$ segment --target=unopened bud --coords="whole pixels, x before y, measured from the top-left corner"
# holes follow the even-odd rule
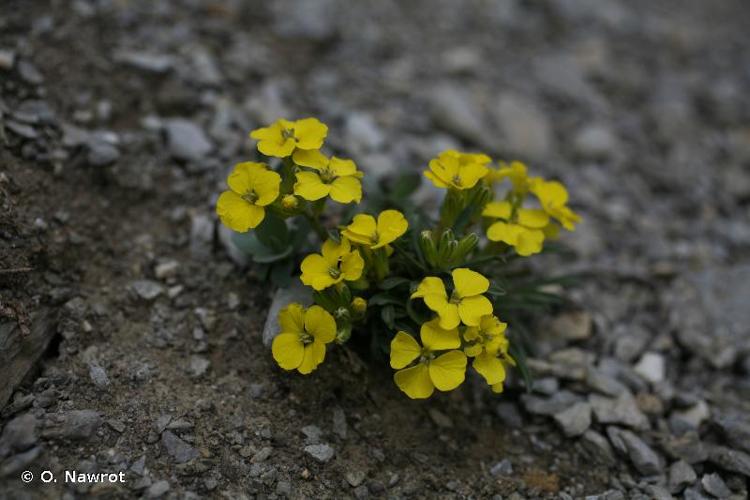
[[[282,199],[281,203],[283,208],[287,210],[292,210],[298,207],[298,200],[296,196],[289,194],[290,195],[285,195]]]
[[[351,303],[351,307],[354,313],[360,316],[364,315],[367,309],[367,300],[361,297],[355,297]]]
[[[425,230],[420,233],[419,245],[423,255],[428,264],[433,267],[437,266],[437,249],[430,230]]]

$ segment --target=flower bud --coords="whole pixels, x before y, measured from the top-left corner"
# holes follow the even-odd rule
[[[437,249],[432,237],[432,232],[429,230],[425,230],[420,233],[419,244],[420,248],[425,259],[429,265],[433,267],[437,266]]]
[[[291,194],[283,196],[281,201],[282,207],[287,210],[294,210],[298,205],[298,200],[296,196]]]
[[[479,241],[479,237],[474,233],[470,233],[462,238],[458,243],[458,246],[455,253],[455,259],[459,261],[464,260],[475,248]]]
[[[363,316],[367,309],[367,300],[361,297],[355,297],[351,303],[351,308],[355,315],[359,316]]]

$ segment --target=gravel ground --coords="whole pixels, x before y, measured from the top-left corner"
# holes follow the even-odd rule
[[[0,382],[0,498],[504,498],[668,499],[747,498],[750,473],[750,131],[750,6],[747,2],[574,0],[556,1],[447,0],[400,2],[292,1],[5,0],[0,21],[0,339],[14,338],[37,363]],[[430,157],[449,147],[484,150],[497,157],[525,159],[537,173],[564,180],[585,223],[565,240],[577,258],[539,261],[540,272],[582,272],[587,279],[572,294],[576,306],[540,320],[532,367],[537,376],[529,394],[516,381],[504,395],[492,396],[480,380],[425,402],[408,401],[392,384],[390,370],[372,369],[355,354],[339,348],[311,378],[281,373],[260,341],[270,288],[226,246],[211,209],[229,166],[251,154],[247,131],[282,116],[293,118],[310,115],[329,123],[331,145],[350,154],[369,175],[382,176],[404,168],[422,169]],[[125,483],[65,483],[63,472],[125,473]],[[44,485],[38,476],[52,470],[57,480]],[[26,469],[37,477],[27,485],[20,480]]]

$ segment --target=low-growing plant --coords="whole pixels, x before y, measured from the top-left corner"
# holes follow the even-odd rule
[[[322,150],[329,128],[314,117],[294,121],[282,120],[249,133],[256,141],[261,161],[238,163],[227,179],[228,189],[219,196],[216,209],[223,224],[234,231],[234,243],[253,257],[263,277],[287,287],[298,268],[301,282],[312,289],[313,305],[290,303],[279,314],[280,333],[273,339],[272,355],[281,368],[309,375],[324,361],[329,344],[353,343],[367,347],[374,359],[389,360],[396,385],[412,399],[431,397],[435,389],[449,392],[464,382],[468,363],[495,392],[502,392],[508,366],[517,366],[529,384],[525,364],[526,320],[535,310],[560,303],[561,297],[549,286],[564,281],[557,277],[535,278],[523,259],[553,249],[560,228],[572,231],[581,218],[568,207],[568,192],[560,182],[530,176],[523,162],[493,164],[489,155],[446,150],[430,161],[423,175],[445,194],[438,213],[429,213],[412,202],[422,176],[415,172],[367,185],[374,193],[363,202],[363,174],[352,160],[324,154]]]

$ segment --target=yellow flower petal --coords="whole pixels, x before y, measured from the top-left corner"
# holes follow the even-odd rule
[[[482,375],[488,384],[492,385],[503,382],[505,380],[506,374],[503,363],[495,356],[485,352],[475,358],[472,364],[473,368],[481,375]]]
[[[314,172],[304,171],[302,172],[297,172],[296,177],[297,181],[294,185],[294,193],[299,196],[309,201],[316,201],[328,195],[330,191],[330,185],[323,183],[318,174]]]
[[[450,187],[450,185],[441,180],[438,176],[431,171],[428,170],[424,172],[424,176],[428,179],[433,183],[435,187],[442,188],[446,188]]]
[[[540,229],[546,226],[549,222],[549,215],[544,210],[536,209],[529,209],[519,208],[517,212],[517,223],[525,227],[535,229]]]
[[[471,326],[475,326],[479,325],[482,316],[492,313],[493,309],[491,302],[484,295],[479,295],[477,296],[463,298],[458,305],[458,314],[465,325]]]
[[[347,239],[343,238],[339,243],[332,239],[328,239],[322,244],[321,254],[331,267],[336,267],[341,257],[350,252],[351,245]]]
[[[491,386],[492,392],[495,393],[502,393],[504,389],[504,385],[501,381],[501,383],[495,384]]]
[[[294,121],[294,135],[297,142],[296,147],[305,150],[315,150],[320,149],[327,135],[328,127],[324,124],[315,118],[306,118]]]
[[[302,305],[298,303],[291,303],[281,310],[279,314],[279,323],[282,333],[300,333],[304,332],[304,309]]]
[[[325,360],[326,350],[326,343],[320,341],[316,339],[312,344],[312,349],[313,359],[317,365],[321,364]]]
[[[382,247],[393,242],[407,231],[408,227],[408,222],[402,213],[396,210],[385,210],[379,214],[377,224],[377,231],[378,239],[377,244],[372,247],[373,249]]]
[[[317,362],[318,356],[315,350],[315,344],[314,342],[305,346],[304,345],[304,350],[302,362],[300,364],[297,369],[298,369],[299,373],[306,375],[310,373],[316,369],[319,363]]]
[[[457,328],[460,323],[459,307],[454,304],[448,302],[441,310],[437,311],[440,320],[439,325],[441,328],[450,330]],[[426,304],[430,305],[428,300],[436,296],[429,296],[424,299]]]
[[[412,399],[424,399],[430,397],[434,391],[434,385],[430,377],[429,368],[421,363],[413,367],[404,369],[399,371],[394,374],[394,380],[397,386]]]
[[[480,327],[468,327],[464,330],[463,334],[463,338],[468,342],[472,342],[480,337],[479,333]]]
[[[298,368],[302,362],[304,351],[304,346],[297,333],[281,333],[274,338],[272,345],[272,353],[274,358],[281,368],[288,370],[292,370]]]
[[[471,345],[464,348],[464,353],[469,357],[475,357],[481,354],[484,350],[481,344],[473,344],[475,345]]]
[[[305,328],[307,332],[314,337],[316,341],[327,343],[331,342],[335,339],[336,333],[336,323],[332,315],[320,306],[313,305],[305,312]]]
[[[360,180],[353,176],[347,176],[343,177],[336,177],[330,185],[330,196],[334,201],[345,204],[353,202],[360,203],[362,196],[362,189]]]
[[[354,251],[345,255],[342,259],[340,268],[343,278],[348,281],[356,281],[361,277],[364,267],[364,261],[358,251]]]
[[[480,322],[480,327],[482,331],[494,336],[500,335],[506,331],[507,327],[507,323],[500,321],[496,316],[492,315],[487,315],[482,318]]]
[[[491,241],[502,242],[512,246],[515,246],[518,240],[519,234],[525,230],[522,227],[514,224],[499,221],[492,224],[487,231],[487,236]]]
[[[330,275],[329,270],[331,267],[330,263],[321,255],[317,254],[311,254],[305,257],[300,265],[301,273],[300,278],[303,284],[319,291],[328,287],[343,279],[335,279]]]
[[[353,221],[341,232],[344,236],[353,242],[363,245],[371,246],[377,237],[377,227],[375,218],[370,215],[364,214],[359,214],[354,216]]]
[[[216,207],[216,211],[223,224],[233,230],[239,232],[245,232],[253,228],[257,227],[264,218],[265,214],[264,208],[251,204],[232,191],[225,191],[218,198]]]
[[[515,248],[517,253],[522,256],[527,256],[541,252],[543,246],[544,234],[541,230],[525,230],[519,233]]]
[[[408,365],[422,354],[422,348],[412,336],[402,331],[398,331],[392,340],[390,346],[390,366],[395,369],[401,369]]]
[[[489,169],[485,166],[477,163],[473,163],[460,167],[458,175],[458,183],[461,187],[461,189],[469,189],[474,187],[480,179],[487,175]]]
[[[467,268],[458,268],[451,271],[456,292],[460,298],[469,297],[482,294],[488,290],[490,285],[489,280],[479,273]]]
[[[344,159],[333,156],[330,161],[329,168],[335,176],[339,177],[352,176],[357,175],[357,169],[356,165],[354,161],[350,159]]]
[[[425,277],[420,283],[415,291],[411,296],[412,299],[415,298],[425,297],[427,295],[440,295],[447,297],[445,286],[442,280],[437,277]]]
[[[436,318],[421,325],[420,336],[423,345],[428,349],[432,351],[454,349],[460,347],[461,343],[457,328],[451,329],[444,329],[439,326],[440,318]]]
[[[253,184],[254,170],[265,170],[265,165],[254,162],[244,162],[236,164],[233,170],[227,178],[227,183],[230,189],[239,195],[243,195],[251,190]]]
[[[430,161],[428,165],[430,175],[425,171],[425,175],[428,179],[432,180],[436,187],[440,187],[442,188],[454,186],[454,179],[457,178],[459,165],[457,159],[453,157],[440,157]]]
[[[307,150],[297,149],[293,155],[293,161],[299,165],[316,169],[316,170],[320,170],[328,166],[329,160],[327,157],[318,150]]]
[[[280,189],[281,179],[280,175],[273,171],[264,168],[255,172],[253,180],[253,191],[259,196],[255,203],[257,206],[266,206],[272,203],[278,198]]]
[[[450,351],[429,362],[429,375],[432,382],[436,388],[442,391],[448,391],[456,388],[464,381],[467,362],[467,358],[465,354],[459,351]]]
[[[494,201],[487,204],[483,210],[482,215],[486,217],[498,218],[507,220],[511,218],[512,212],[512,206],[510,202],[506,201]]]

